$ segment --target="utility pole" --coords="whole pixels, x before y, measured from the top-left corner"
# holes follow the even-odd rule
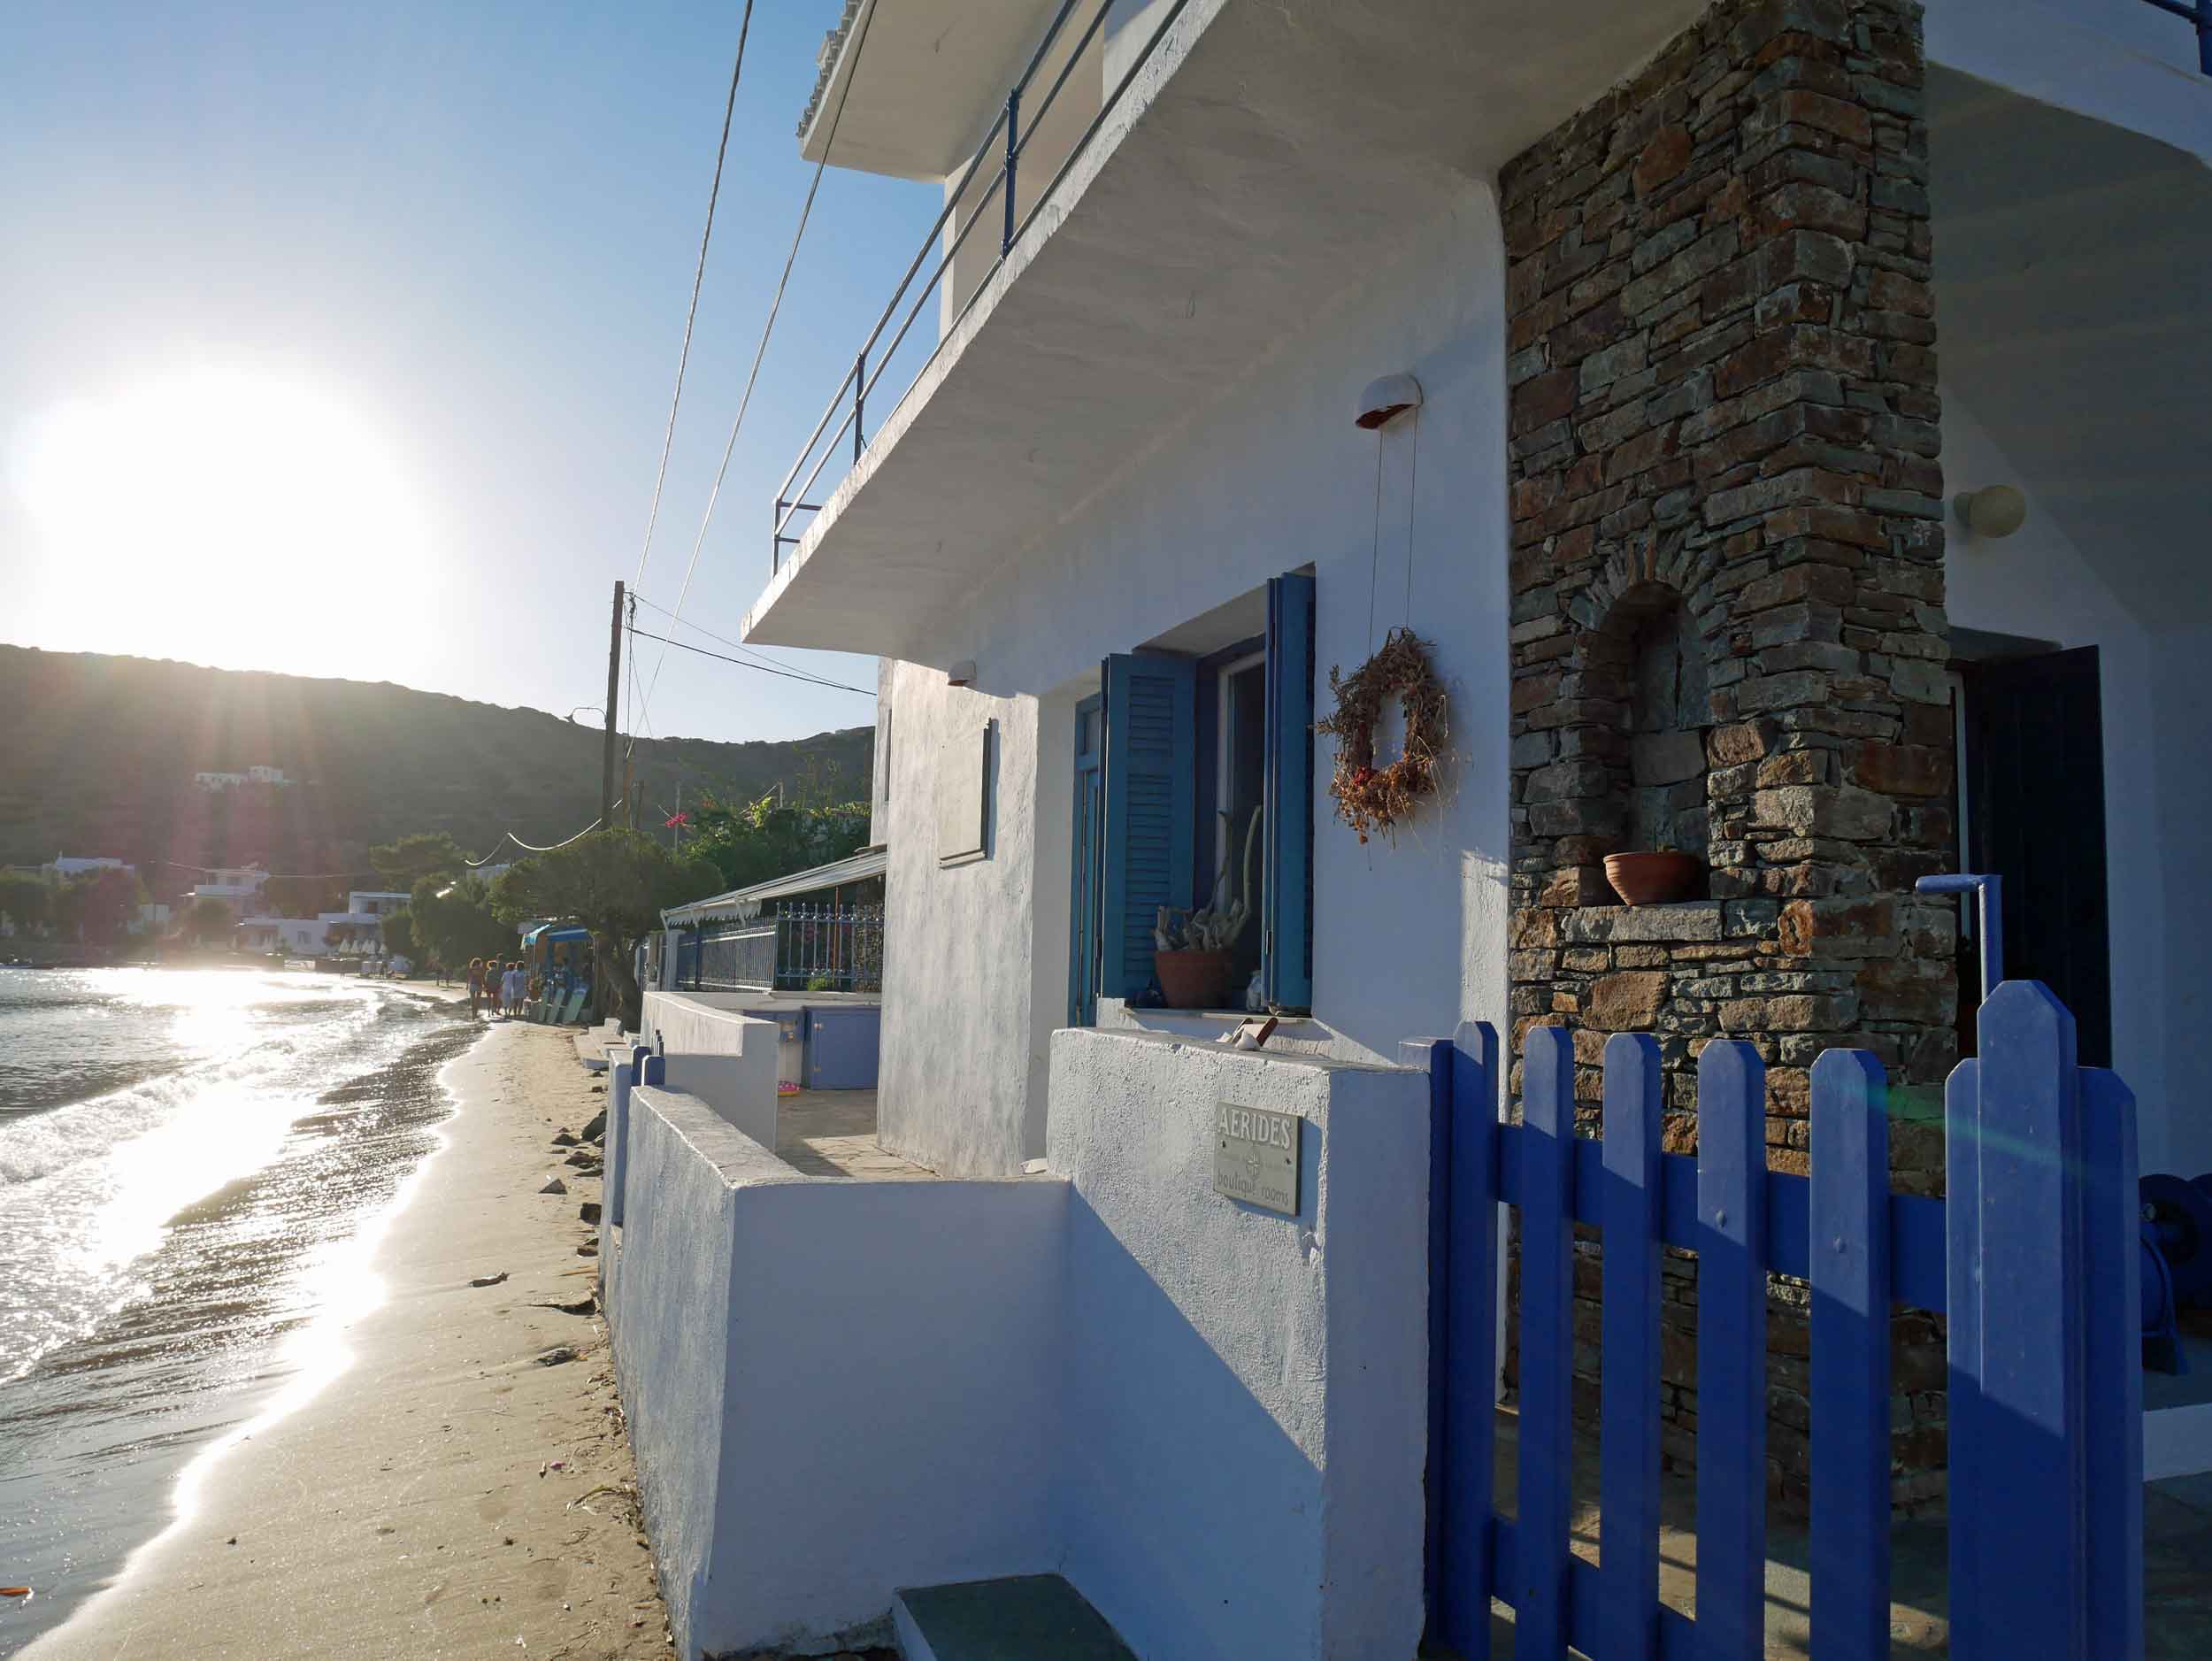
[[[617,748],[617,727],[625,585],[618,579],[614,585],[608,676],[604,711],[604,733],[600,825],[603,829],[613,829],[616,802],[615,768]]]

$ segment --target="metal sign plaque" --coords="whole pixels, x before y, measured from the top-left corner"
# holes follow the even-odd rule
[[[1249,1204],[1290,1216],[1299,1211],[1301,1117],[1224,1102],[1218,1104],[1214,1182],[1216,1192]]]

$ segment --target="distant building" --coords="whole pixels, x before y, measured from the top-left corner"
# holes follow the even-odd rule
[[[204,873],[209,880],[196,885],[190,892],[193,901],[211,897],[226,904],[239,919],[257,913],[269,873],[257,864],[237,868],[217,868]]]
[[[351,914],[380,919],[405,907],[411,896],[405,892],[382,891],[349,891],[348,896],[348,911]]]
[[[342,915],[334,913],[311,919],[296,919],[262,915],[247,917],[238,925],[237,944],[247,950],[280,950],[291,955],[315,955],[326,948],[330,917]]]
[[[250,784],[286,787],[296,781],[289,779],[280,766],[256,764],[243,772],[203,771],[195,773],[196,787],[205,792],[216,793]]]

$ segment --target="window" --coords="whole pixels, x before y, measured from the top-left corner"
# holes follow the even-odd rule
[[[1071,1004],[1080,1009],[1090,996],[1138,997],[1152,981],[1155,917],[1162,905],[1182,911],[1247,894],[1248,849],[1252,920],[1233,945],[1226,998],[1239,1006],[1256,970],[1264,1000],[1278,1010],[1311,1007],[1312,696],[1313,579],[1299,574],[1268,584],[1265,634],[1202,659],[1156,650],[1113,657],[1102,665],[1095,768],[1098,781],[1095,813],[1078,800],[1073,940],[1096,939],[1094,959],[1075,961]],[[1079,721],[1078,795],[1091,788],[1083,745],[1094,737],[1087,711]]]

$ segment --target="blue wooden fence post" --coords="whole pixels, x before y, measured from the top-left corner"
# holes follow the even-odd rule
[[[1523,1099],[1525,1128],[1520,1213],[1520,1396],[1517,1539],[1512,1601],[1517,1614],[1515,1655],[1525,1661],[1553,1661],[1566,1655],[1569,1637],[1571,1439],[1572,1235],[1574,1169],[1574,1064],[1571,1034],[1563,1027],[1531,1027],[1525,1038]]]
[[[2040,982],[2002,982],[1981,1005],[1978,1066],[1947,1105],[1947,1240],[1950,1286],[1949,1441],[1953,1463],[1950,1542],[1955,1661],[1991,1661],[2031,1655],[2059,1661],[2089,1661],[2085,1588],[2085,1296],[2080,1173],[2084,1150],[2073,1019]],[[1957,1619],[1962,1588],[1969,1595],[1965,1623]]]
[[[1432,1354],[1432,1426],[1441,1445],[1432,1448],[1429,1469],[1432,1561],[1429,1626],[1431,1639],[1472,1661],[1489,1661],[1493,1557],[1491,1526],[1496,1393],[1499,1156],[1498,1037],[1494,1028],[1478,1024],[1450,1051],[1444,1101],[1432,1100],[1448,1127],[1432,1143],[1433,1153],[1440,1142],[1448,1193],[1440,1265],[1432,1231],[1432,1273],[1444,1283],[1432,1286],[1432,1298],[1442,1302],[1440,1324],[1432,1303],[1432,1344],[1441,1342],[1441,1357]]]
[[[1699,1058],[1697,1445],[1696,1517],[1699,1557],[1695,1622],[1709,1661],[1759,1661],[1764,1653],[1765,1469],[1767,1285],[1765,1216],[1765,1090],[1763,1062],[1747,1042],[1716,1040],[1707,1043]]]
[[[1600,1631],[1590,1648],[1610,1661],[1656,1661],[1659,1656],[1660,1394],[1662,1065],[1658,1043],[1649,1035],[1620,1034],[1608,1040],[1604,1059],[1601,1225],[1602,1265]]]
[[[2109,1070],[2085,1068],[2079,1073],[2084,1138],[2085,1334],[2087,1615],[2092,1654],[2138,1661],[2143,1653],[2143,1473],[2140,1269],[2138,1242],[2140,1211],[2135,1101],[2126,1086]]]
[[[1818,1057],[1811,1073],[1809,1229],[1811,1382],[1810,1634],[1813,1661],[1880,1661],[1890,1653],[1890,1394],[1891,1383],[1888,1127],[1885,1074],[1877,1058],[1862,1050],[1831,1050]]]

